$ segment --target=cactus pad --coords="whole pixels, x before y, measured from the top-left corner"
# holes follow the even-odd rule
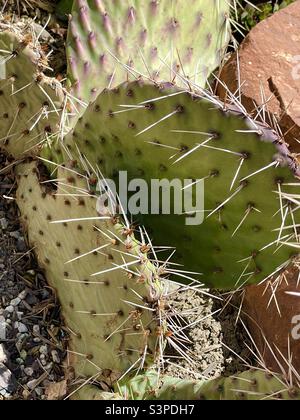
[[[296,233],[298,210],[296,194],[299,187],[294,175],[299,176],[298,164],[280,139],[277,133],[265,124],[252,120],[236,106],[230,105],[226,107],[215,98],[207,99],[199,93],[192,95],[164,87],[159,88],[140,81],[122,85],[112,91],[104,91],[90,107],[67,138],[65,144],[74,159],[80,161],[84,155],[93,167],[99,167],[104,175],[118,181],[119,171],[127,171],[128,179],[141,178],[147,181],[149,186],[152,179],[204,180],[205,216],[202,224],[191,226],[186,224],[186,215],[141,215],[141,222],[153,235],[154,243],[177,247],[177,262],[182,263],[186,269],[204,273],[198,279],[216,287],[229,288],[249,282],[254,283],[261,281],[285,264],[294,253],[298,237]]]
[[[61,85],[56,79],[45,76],[43,72],[47,66],[47,59],[40,46],[37,39],[33,37],[33,32],[21,26],[0,24],[0,94],[1,98],[0,121],[0,147],[17,158],[25,154],[35,154],[38,146],[54,136],[58,130],[60,118],[60,112],[64,102],[64,95]]]
[[[58,188],[56,192],[49,190],[49,182],[40,185],[39,181],[47,181],[41,166],[34,162],[18,166],[19,187],[17,193],[17,199],[23,220],[28,232],[31,246],[35,248],[40,265],[44,270],[50,286],[57,290],[68,329],[71,335],[69,359],[77,377],[91,377],[98,379],[108,374],[116,377],[132,367],[139,368],[155,358],[157,341],[159,337],[158,328],[163,335],[163,327],[157,319],[158,314],[156,305],[163,293],[158,268],[147,259],[148,248],[135,239],[132,231],[114,219],[99,215],[96,210],[96,198],[90,191],[91,185],[86,177],[78,175],[74,168],[58,168]]]
[[[189,76],[190,80],[204,86],[207,78],[214,69],[219,66],[230,39],[230,26],[229,22],[230,0],[193,0],[188,2],[184,0],[140,0],[136,1],[122,0],[75,0],[69,28],[68,43],[69,74],[75,95],[88,102],[96,97],[97,93],[108,87],[113,87],[125,81],[144,75],[153,81],[173,81],[179,86],[187,86],[181,75]]]
[[[300,390],[285,384],[285,381],[278,375],[256,370],[249,370],[235,376],[224,378],[219,378],[208,381],[194,381],[168,377],[159,378],[155,372],[149,372],[142,376],[135,377],[127,383],[118,386],[118,390],[125,399],[166,400],[262,400],[273,399],[278,400],[282,399],[287,400],[300,400]]]

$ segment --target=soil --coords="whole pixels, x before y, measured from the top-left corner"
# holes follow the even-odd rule
[[[212,296],[211,297],[198,291],[190,290],[177,291],[170,305],[181,315],[184,326],[191,325],[186,331],[186,335],[190,339],[190,343],[185,344],[185,357],[181,356],[168,359],[167,374],[185,379],[211,379],[221,376],[229,376],[246,370],[251,366],[255,366],[256,361],[250,349],[252,348],[251,341],[239,317],[240,300],[238,294],[228,299],[232,295],[223,296],[215,291],[204,291]]]

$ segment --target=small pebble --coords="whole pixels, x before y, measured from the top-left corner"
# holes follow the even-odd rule
[[[38,299],[33,295],[35,294],[29,293],[27,297],[26,298],[26,302],[30,305],[34,305],[38,303]]]
[[[5,318],[2,316],[0,316],[0,340],[5,340],[6,338],[6,324],[7,326]]]
[[[23,290],[20,294],[19,292],[18,298],[22,300],[24,300],[26,298],[27,294],[27,290]]]
[[[18,238],[16,246],[18,252],[22,252],[26,251],[27,248],[26,245],[24,238]]]
[[[38,326],[37,324],[33,326],[33,334],[36,335],[40,335],[40,329],[39,324]]]
[[[47,345],[42,345],[39,350],[39,351],[41,354],[42,355],[47,355],[48,353],[48,349]]]
[[[17,239],[21,238],[19,237],[21,236],[19,231],[13,231],[15,232],[10,232],[9,234],[12,238]]]
[[[53,367],[53,362],[51,362],[45,365],[45,369],[46,371],[50,371]]]
[[[4,309],[9,313],[13,313],[14,311],[14,307],[11,305],[8,306]]]
[[[3,218],[0,219],[1,228],[4,230],[6,230],[8,226],[8,222],[7,219]]]
[[[22,312],[18,311],[17,314],[18,319],[21,320],[23,318],[24,314],[24,312]]]
[[[40,361],[43,367],[44,365],[44,368],[47,364],[47,361],[45,355],[42,354],[40,358]]]
[[[42,396],[43,394],[43,389],[41,387],[37,387],[36,389],[35,387],[35,391],[38,396]]]
[[[31,390],[33,390],[35,387],[37,382],[34,378],[34,380],[32,380],[27,383],[27,387]]]
[[[34,373],[34,370],[30,367],[26,367],[25,369],[24,367],[24,372],[27,376],[31,377]]]
[[[53,362],[58,364],[60,363],[60,359],[57,351],[56,350],[52,350],[54,351],[51,351],[51,354]]]
[[[19,333],[23,334],[28,332],[28,329],[26,325],[21,322],[17,321],[16,321],[14,325],[15,327],[19,332]]]
[[[0,344],[0,363],[6,363],[8,361],[7,356],[5,351],[4,346],[3,344]]]
[[[27,356],[27,354],[26,350],[23,349],[20,354],[21,357],[23,361],[26,360]]]
[[[10,305],[14,306],[15,307],[19,305],[21,301],[22,300],[18,297],[16,298],[12,300],[11,299]]]
[[[0,363],[0,395],[1,395],[7,398],[11,396],[14,391],[16,387],[15,380],[12,373],[11,372],[4,364]]]

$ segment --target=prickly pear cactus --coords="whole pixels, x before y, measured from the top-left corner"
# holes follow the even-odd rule
[[[197,381],[185,380],[169,377],[159,377],[156,372],[150,371],[144,375],[138,376],[122,384],[118,384],[118,390],[124,399],[165,400],[265,400],[269,399],[300,400],[300,389],[291,387],[278,375],[258,370],[249,370],[231,377],[225,378],[221,377],[213,380],[205,381]]]
[[[0,30],[0,147],[17,158],[26,155],[35,154],[41,145],[52,139],[58,133],[61,113],[65,99],[61,84],[56,79],[47,77],[42,73],[47,67],[48,63],[45,55],[32,28],[21,25],[15,25],[0,23]]]
[[[55,7],[55,12],[58,17],[62,20],[68,20],[68,16],[71,14],[73,5],[73,0],[58,0],[58,1]]]
[[[160,353],[163,349],[164,335],[164,316],[161,310],[165,286],[160,281],[161,272],[156,263],[151,263],[148,258],[149,246],[137,241],[130,226],[125,225],[107,215],[99,215],[96,210],[96,196],[91,192],[95,186],[95,178],[90,179],[79,174],[73,165],[58,170],[58,189],[54,192],[41,166],[34,162],[18,166],[19,187],[17,193],[17,200],[24,223],[27,229],[31,246],[35,248],[40,265],[45,271],[49,284],[57,290],[70,336],[69,364],[75,369],[76,378],[92,378],[96,380],[109,376],[111,381],[133,368],[138,369],[152,363],[157,355],[157,342],[160,341]]]
[[[228,288],[261,281],[285,264],[297,250],[298,236],[296,232],[298,215],[298,203],[296,193],[299,188],[295,175],[299,176],[298,164],[275,132],[265,124],[251,120],[239,105],[225,107],[217,98],[197,92],[193,95],[167,88],[159,88],[140,81],[124,84],[113,90],[103,92],[89,108],[66,139],[65,146],[69,154],[79,162],[84,155],[92,166],[100,168],[105,177],[112,179],[118,184],[120,171],[126,171],[128,182],[134,179],[147,180],[149,192],[152,180],[181,180],[179,192],[185,192],[184,200],[191,196],[198,205],[187,213],[186,202],[177,215],[171,206],[169,214],[155,214],[148,204],[148,214],[140,215],[141,221],[151,232],[156,243],[177,247],[177,261],[185,266],[186,270],[204,274],[197,279],[217,287]],[[202,193],[196,185],[201,179],[204,183],[204,207],[201,202]],[[182,280],[192,277],[181,273],[177,279]]]
[[[187,89],[189,83],[183,80],[182,76],[190,78],[190,82],[204,86],[207,78],[214,69],[219,66],[230,39],[230,0],[193,0],[188,2],[184,0],[137,0],[133,1],[125,0],[120,1],[102,0],[75,0],[69,27],[68,43],[69,75],[73,85],[73,90],[76,96],[87,102],[96,98],[97,94],[105,88],[114,87],[123,82],[143,75],[154,82],[169,81]]]
[[[103,400],[107,401],[112,400],[123,400],[123,399],[118,393],[102,392],[101,390],[100,392],[98,388],[92,385],[86,385],[76,392],[73,395],[72,399],[75,400],[85,400],[83,401],[99,400],[97,401]]]

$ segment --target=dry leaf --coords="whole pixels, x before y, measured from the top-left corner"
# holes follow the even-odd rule
[[[67,382],[68,381],[64,380],[63,381],[55,383],[52,383],[48,385],[45,392],[48,401],[49,400],[61,400],[67,393]]]

